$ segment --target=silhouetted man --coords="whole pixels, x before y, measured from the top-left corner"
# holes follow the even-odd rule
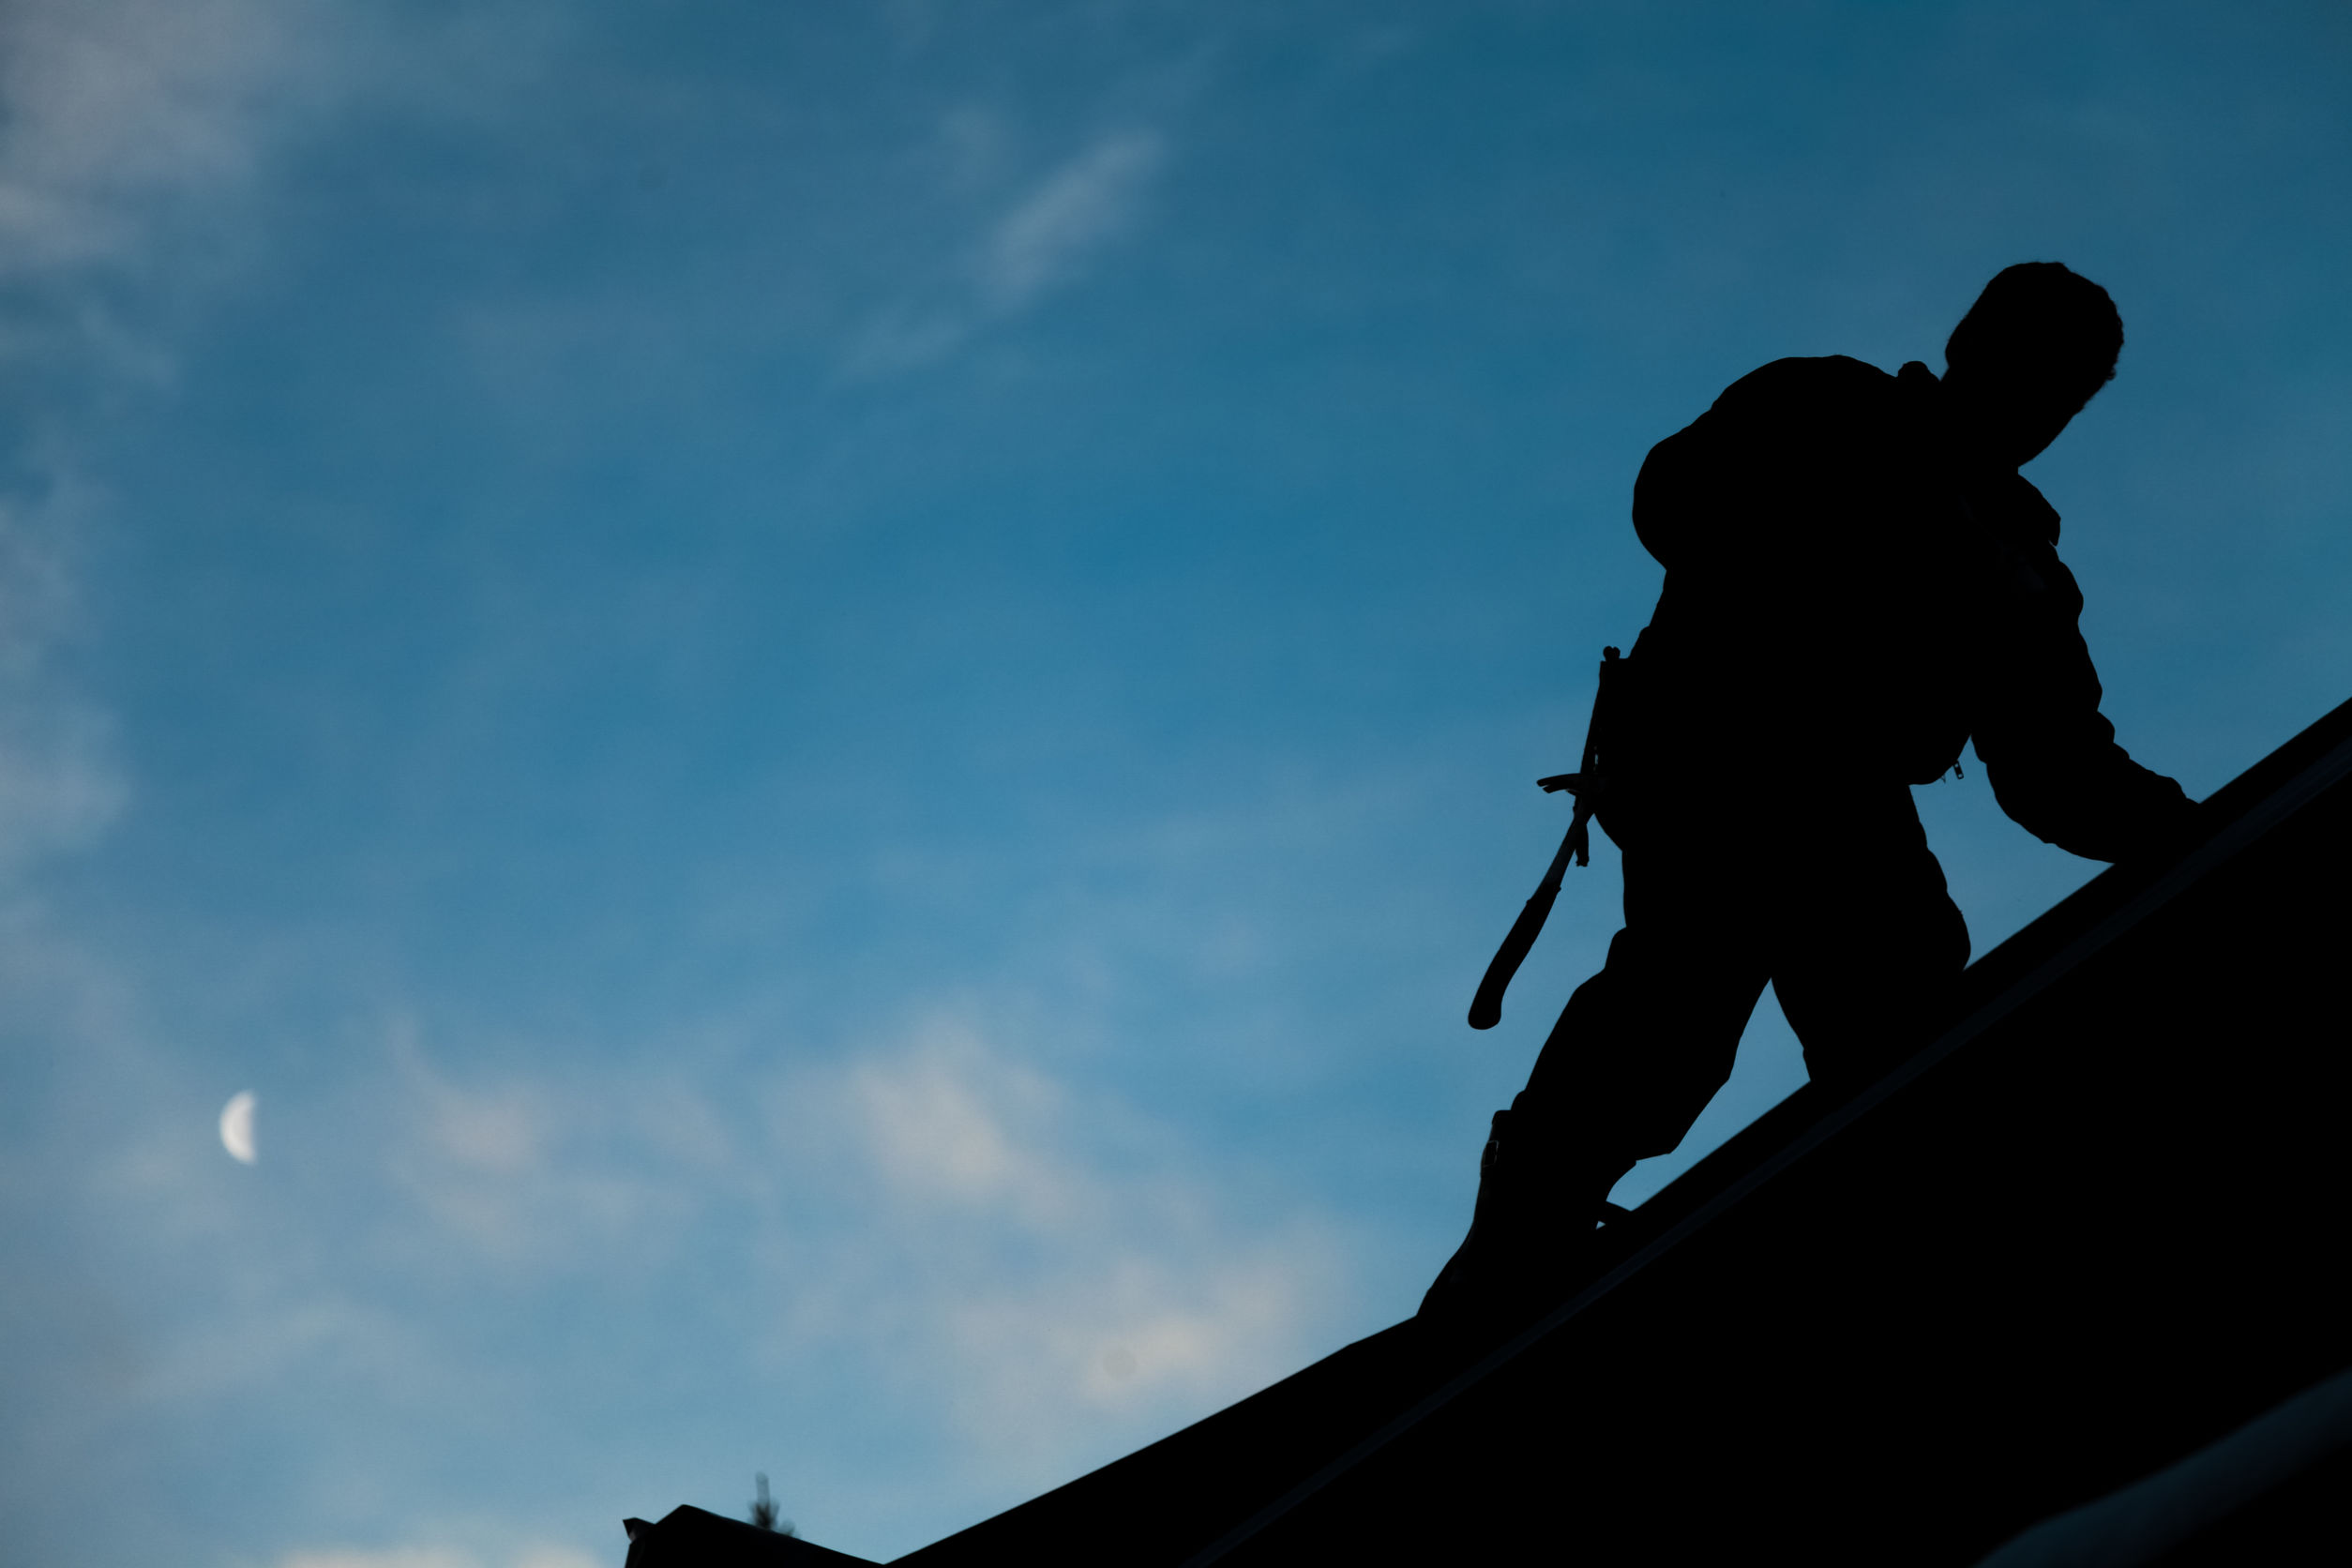
[[[1666,573],[1663,595],[1597,718],[1605,788],[1596,817],[1622,852],[1625,919],[1602,971],[1576,990],[1545,1042],[1525,1091],[1494,1120],[1471,1232],[1424,1302],[1425,1317],[1526,1311],[1558,1297],[1610,1190],[1637,1159],[1672,1151],[1729,1073],[1740,1034],[1768,981],[1802,1046],[1812,1078],[1837,1093],[1863,1085],[1922,1044],[1948,1003],[1970,944],[1908,792],[1953,769],[1971,737],[2002,809],[2039,837],[2090,859],[2118,860],[2179,833],[2193,807],[2176,783],[2132,761],[2099,710],[2101,688],[2077,625],[2083,598],[2056,551],[2058,516],[2016,469],[2044,449],[2115,371],[2123,328],[2106,292],[2055,263],[2030,263],[2000,272],[1950,336],[1942,380],[1915,361],[1893,376],[1846,356],[1777,360],[1731,385],[1698,421],[1652,448],[1635,485],[1634,525]]]

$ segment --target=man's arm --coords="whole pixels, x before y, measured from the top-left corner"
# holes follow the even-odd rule
[[[2186,830],[2194,807],[2176,781],[2138,764],[2116,742],[2113,725],[2099,711],[2103,691],[2078,624],[2083,599],[2074,579],[2051,550],[2025,551],[2014,558],[2007,611],[1995,629],[1973,742],[2005,813],[2043,839],[2086,858],[2113,861],[2159,847]]]

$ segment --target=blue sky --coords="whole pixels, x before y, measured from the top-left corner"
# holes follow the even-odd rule
[[[2134,753],[2204,794],[2352,690],[2348,17],[2335,5],[553,5],[323,7],[288,0],[6,0],[0,44],[0,1514],[27,1562],[169,1560],[273,1568],[565,1568],[619,1560],[621,1515],[744,1506],[758,1470],[813,1539],[887,1558],[1074,1475],[1406,1314],[1465,1224],[1482,1130],[1614,927],[1614,853],[1576,875],[1497,1032],[1462,1026],[1470,989],[1563,825],[1531,778],[1573,762],[1599,647],[1640,629],[1660,580],[1625,520],[1640,457],[1754,365],[1791,353],[1929,360],[1985,278],[2014,260],[2062,259],[2112,290],[2130,335],[2119,377],[2031,473],[2061,512],[2113,716]],[[1917,792],[1982,951],[2093,871],[2001,821],[1976,772]],[[1800,1081],[1793,1045],[1768,1002],[1697,1149]],[[231,1159],[215,1122],[237,1092],[256,1094],[256,1162]],[[1803,853],[1762,825],[1756,876],[1789,876]]]

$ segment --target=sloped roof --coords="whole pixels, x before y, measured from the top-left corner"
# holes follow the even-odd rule
[[[2170,856],[2112,867],[1969,968],[1959,1025],[1880,1083],[1841,1106],[1802,1089],[1612,1228],[1607,1273],[1523,1334],[1473,1362],[1401,1323],[1114,1464],[897,1560],[927,1568],[985,1562],[1240,1563],[1489,1556],[1680,1560],[1784,1555],[1810,1561],[1968,1562],[2023,1528],[2166,1464],[2352,1361],[2352,1272],[2340,1267],[2352,1180],[2352,1040],[2341,995],[2352,934],[2352,707],[2345,703],[2205,802],[2197,836]]]

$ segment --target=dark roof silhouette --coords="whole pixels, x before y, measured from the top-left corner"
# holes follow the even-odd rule
[[[2352,1531],[2341,1487],[2239,1482],[2202,1513],[2157,1507],[2179,1537],[2135,1555],[2047,1555],[2177,1485],[2235,1461],[2187,1462],[2278,1407],[2352,1364],[2352,1270],[2344,1266],[2352,1183],[2352,1055],[2340,996],[2352,943],[2352,709],[2346,702],[2205,802],[2194,837],[2164,858],[2114,866],[1969,968],[1959,1024],[1888,1078],[1842,1105],[1802,1089],[1609,1229],[1602,1276],[1514,1339],[1469,1362],[1402,1323],[1105,1468],[897,1560],[922,1568],[1008,1563],[1233,1564],[1564,1557],[1579,1560],[1969,1563],[2051,1517],[2124,1494],[2032,1562],[2207,1561],[2188,1534],[2252,1540],[2267,1517]],[[654,1550],[660,1529],[638,1539],[631,1568],[733,1560]],[[2340,1478],[2343,1453],[2310,1460]]]
[[[631,1517],[623,1523],[631,1543],[625,1568],[837,1568],[871,1567],[870,1560],[822,1547],[792,1535],[726,1517],[689,1505],[677,1508],[656,1523]]]

